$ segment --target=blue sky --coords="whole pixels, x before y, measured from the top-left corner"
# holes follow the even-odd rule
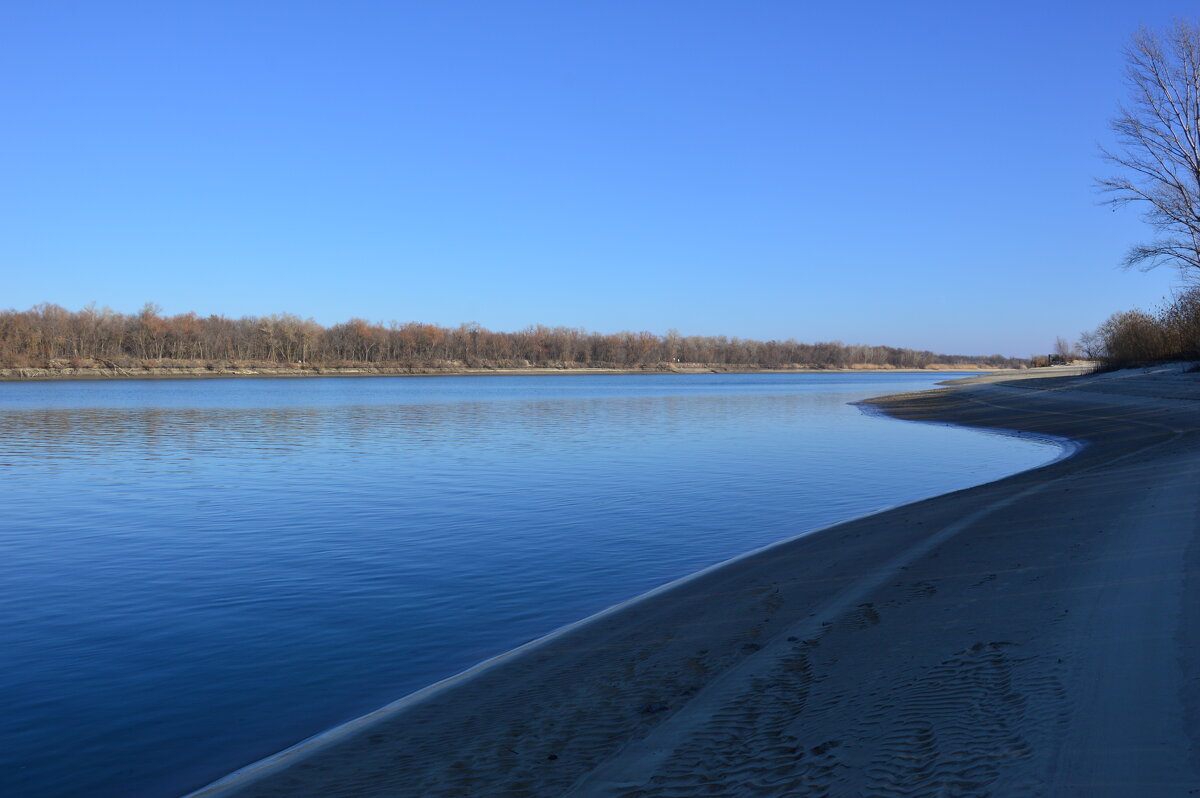
[[[46,300],[75,309],[93,301],[128,313],[153,300],[166,311],[254,315],[288,311],[329,324],[349,317],[514,329],[537,323],[611,332],[626,329],[893,345],[960,353],[1027,355],[1096,325],[1115,310],[1158,304],[1179,280],[1173,271],[1123,272],[1117,266],[1128,245],[1150,236],[1135,211],[1099,207],[1092,180],[1110,170],[1095,155],[1124,91],[1121,50],[1140,23],[1158,28],[1197,11],[1185,2],[811,4],[796,2],[341,2],[51,3],[10,0],[0,5],[0,306],[21,309]]]

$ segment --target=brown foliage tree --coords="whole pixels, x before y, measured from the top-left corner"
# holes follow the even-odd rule
[[[236,319],[213,315],[203,318],[192,312],[163,317],[159,306],[149,303],[136,314],[126,315],[90,306],[74,313],[56,305],[44,304],[26,311],[0,311],[0,366],[20,366],[50,363],[61,358],[129,368],[139,364],[200,361],[210,365],[232,362],[320,365],[357,363],[408,366],[439,366],[450,362],[485,367],[537,365],[582,367],[653,368],[663,364],[697,364],[748,367],[840,367],[858,364],[918,368],[937,362],[949,365],[975,363],[997,366],[1017,366],[1021,362],[999,356],[967,357],[888,347],[845,346],[837,342],[806,344],[791,340],[758,341],[720,336],[683,336],[674,330],[661,337],[649,332],[589,333],[581,329],[537,325],[512,333],[490,331],[473,322],[451,329],[415,322],[385,326],[357,318],[325,328],[314,321],[286,313]]]

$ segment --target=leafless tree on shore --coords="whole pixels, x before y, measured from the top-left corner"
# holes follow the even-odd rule
[[[1161,33],[1143,28],[1135,35],[1126,51],[1126,76],[1131,95],[1130,105],[1122,105],[1111,124],[1121,148],[1113,151],[1102,148],[1103,159],[1122,168],[1126,174],[1097,180],[1099,189],[1110,196],[1105,203],[1118,207],[1137,202],[1144,210],[1144,218],[1160,235],[1155,241],[1133,246],[1124,259],[1124,266],[1150,269],[1163,264],[1178,266],[1185,278],[1200,278],[1200,25],[1180,20],[1170,29]]]
[[[1064,362],[1069,362],[1077,358],[1077,354],[1074,347],[1068,340],[1061,336],[1057,336],[1055,344],[1054,354]]]

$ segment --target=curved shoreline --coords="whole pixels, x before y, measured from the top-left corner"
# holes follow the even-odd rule
[[[223,795],[270,776],[328,747],[366,731],[375,725],[484,675],[492,668],[520,656],[527,656],[567,635],[587,633],[588,627],[613,615],[657,598],[711,573],[734,565],[743,560],[766,554],[775,549],[789,546],[802,539],[849,523],[861,521],[893,511],[900,505],[891,505],[860,515],[816,527],[737,555],[666,583],[563,626],[519,646],[486,659],[462,671],[428,685],[360,716],[315,734],[276,753],[242,767],[199,789],[185,794],[182,798],[200,798]],[[980,430],[993,434],[1039,440],[1056,446],[1059,451],[1056,457],[1025,470],[1041,468],[1071,457],[1081,451],[1085,444],[1061,436],[1005,430]],[[868,402],[857,403],[861,412],[892,418],[888,414],[871,406]]]
[[[1073,458],[1059,460],[1001,480],[876,513],[782,541],[684,578],[562,629],[237,772],[191,795],[428,795],[518,791],[533,795],[650,793],[712,786],[714,779],[785,773],[779,788],[852,790],[881,768],[892,782],[914,783],[870,758],[905,736],[885,713],[872,722],[884,732],[853,728],[870,695],[889,694],[901,705],[931,668],[945,667],[945,656],[1005,669],[1009,686],[1062,664],[1063,637],[1043,633],[1067,614],[1043,604],[1080,589],[1081,569],[1062,566],[1063,551],[1098,543],[1077,521],[1051,542],[1038,528],[1064,508],[1045,494],[1076,491],[1091,519],[1105,502],[1115,510],[1124,500],[1108,479],[1140,456],[1179,457],[1179,439],[1197,430],[1196,407],[1175,408],[1173,428],[1146,416],[1144,405],[1071,394],[1049,384],[1043,389],[979,386],[884,398],[871,402],[894,417],[1077,439],[1089,444]],[[1059,687],[1034,691],[1039,710],[981,725],[1018,731],[1027,751],[982,774],[993,789],[1025,783],[1049,784],[1056,769],[1040,748],[1061,752],[1069,735],[1048,717],[1070,715],[1071,679],[1055,677]],[[993,611],[954,620],[973,634],[928,628],[934,605],[956,606],[986,586]],[[1030,566],[998,567],[1016,551],[1067,587],[1043,595],[1022,580]],[[823,714],[807,708],[820,689],[844,709]],[[1037,664],[1010,662],[1009,646],[1027,647]],[[984,762],[997,762],[994,740],[973,746]],[[971,705],[1003,709],[1003,701],[985,690]],[[1057,770],[1081,775],[1099,765],[1083,755],[1086,766]],[[782,694],[764,698],[763,683],[786,685]],[[928,637],[929,651],[913,650],[914,640]],[[821,671],[822,652],[839,651]],[[885,661],[898,673],[873,673]],[[767,716],[773,733],[760,740]],[[752,707],[754,722],[738,720]],[[1109,768],[1123,760],[1107,754]]]
[[[1024,440],[1035,440],[1054,445],[1060,449],[1058,456],[1024,471],[1028,471],[1049,466],[1076,455],[1088,445],[1086,441],[1053,434],[1004,428],[979,428],[947,421],[939,421],[932,419],[909,419],[886,411],[873,403],[889,397],[881,397],[855,403],[859,410],[865,414],[895,421],[950,427],[966,427],[980,433],[1018,438]],[[848,523],[859,518],[853,518],[839,523]]]
[[[372,711],[311,736],[283,750],[245,766],[195,791],[185,794],[182,798],[199,798],[210,795],[220,795],[286,768],[290,762],[316,753],[397,714],[484,675],[492,668],[520,656],[527,656],[569,634],[585,634],[589,625],[600,622],[612,615],[658,597],[674,589],[682,588],[689,582],[753,556],[759,555],[817,533],[848,523],[891,512],[896,507],[890,506],[853,518],[817,527],[716,563],[608,607],[509,650],[488,658],[460,672],[419,689]],[[1071,456],[1074,451],[1065,451],[1052,462]]]

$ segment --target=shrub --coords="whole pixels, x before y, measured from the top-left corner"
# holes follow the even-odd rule
[[[1110,363],[1130,364],[1165,359],[1168,355],[1168,349],[1162,327],[1154,316],[1139,310],[1114,313],[1100,326],[1098,333],[1103,342],[1106,361]]]
[[[1160,312],[1158,320],[1162,328],[1167,348],[1181,359],[1200,359],[1200,285],[1186,291],[1177,296],[1174,301]]]

